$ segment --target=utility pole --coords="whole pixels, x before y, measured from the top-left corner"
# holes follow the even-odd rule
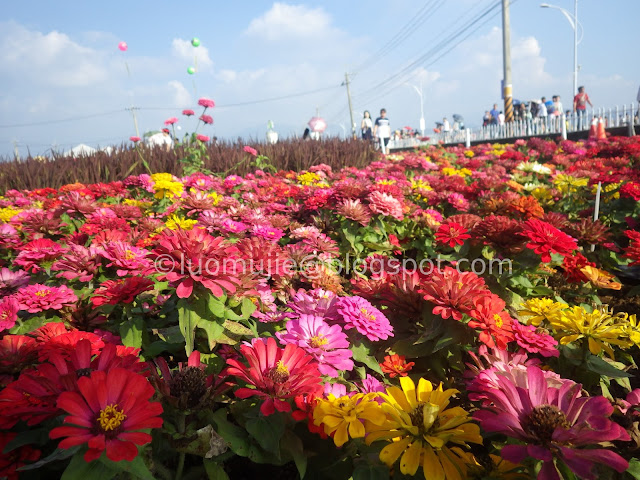
[[[353,139],[356,139],[356,127],[354,122],[352,104],[350,91],[349,84],[349,78],[348,73],[345,73],[345,81],[342,85],[346,85],[347,94],[348,98],[348,102],[350,115],[351,124],[351,128]]]
[[[503,92],[505,115],[505,122],[513,122],[513,104],[511,72],[510,34],[509,4],[510,0],[502,0],[502,15],[503,37],[503,70],[504,79]]]

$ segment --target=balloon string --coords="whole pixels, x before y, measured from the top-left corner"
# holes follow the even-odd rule
[[[127,61],[125,61],[125,64],[129,79],[131,78],[130,71]]]

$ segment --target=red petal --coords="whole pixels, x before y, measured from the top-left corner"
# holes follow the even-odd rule
[[[138,449],[133,443],[129,442],[123,442],[117,439],[107,441],[106,449],[107,457],[111,460],[117,462],[122,460],[133,461],[138,453]]]

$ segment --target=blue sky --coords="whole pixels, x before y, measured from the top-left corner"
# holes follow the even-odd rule
[[[419,125],[421,99],[411,85],[422,85],[427,126],[454,113],[462,114],[470,125],[477,125],[486,109],[499,100],[502,71],[501,16],[488,16],[460,36],[445,41],[465,23],[474,19],[498,0],[369,0],[362,2],[331,0],[316,3],[255,1],[229,2],[110,1],[106,2],[32,0],[5,4],[0,20],[0,155],[12,154],[16,141],[20,152],[44,153],[53,146],[63,150],[82,142],[95,146],[121,143],[136,133],[128,107],[137,106],[140,132],[161,129],[164,120],[176,115],[183,132],[194,130],[196,120],[179,115],[183,108],[194,108],[200,96],[215,99],[214,124],[199,131],[227,139],[263,139],[269,119],[282,136],[300,135],[317,108],[329,124],[328,134],[341,135],[350,126],[345,87],[341,87],[345,72],[353,73],[351,88],[357,125],[364,109],[374,115],[385,106],[394,128]],[[640,0],[580,0],[578,16],[585,35],[579,47],[580,83],[585,85],[595,107],[611,107],[634,101],[640,84],[640,65],[636,51]],[[573,61],[573,31],[560,11],[540,8],[538,0],[517,0],[511,6],[514,97],[522,100],[560,94],[567,109],[571,101]],[[574,0],[552,0],[553,4],[573,11]],[[320,92],[273,101],[262,101],[316,90]],[[117,50],[120,40],[128,43],[127,52]],[[201,39],[201,47],[191,47],[192,37]],[[198,72],[190,76],[186,69],[197,64]]]

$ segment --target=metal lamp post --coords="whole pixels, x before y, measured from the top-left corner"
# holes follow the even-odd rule
[[[424,117],[424,110],[423,93],[422,82],[421,80],[419,89],[417,86],[408,83],[405,85],[411,86],[416,92],[419,95],[420,99],[421,114],[420,123],[419,127],[421,131],[421,136],[424,138],[426,125]]]
[[[577,94],[578,84],[578,70],[579,70],[577,57],[578,53],[578,44],[581,42],[578,39],[578,26],[582,27],[578,20],[578,0],[574,0],[574,11],[573,15],[563,8],[545,3],[540,4],[540,8],[550,8],[559,10],[569,22],[574,31],[574,61],[573,84],[573,92],[572,96]]]

